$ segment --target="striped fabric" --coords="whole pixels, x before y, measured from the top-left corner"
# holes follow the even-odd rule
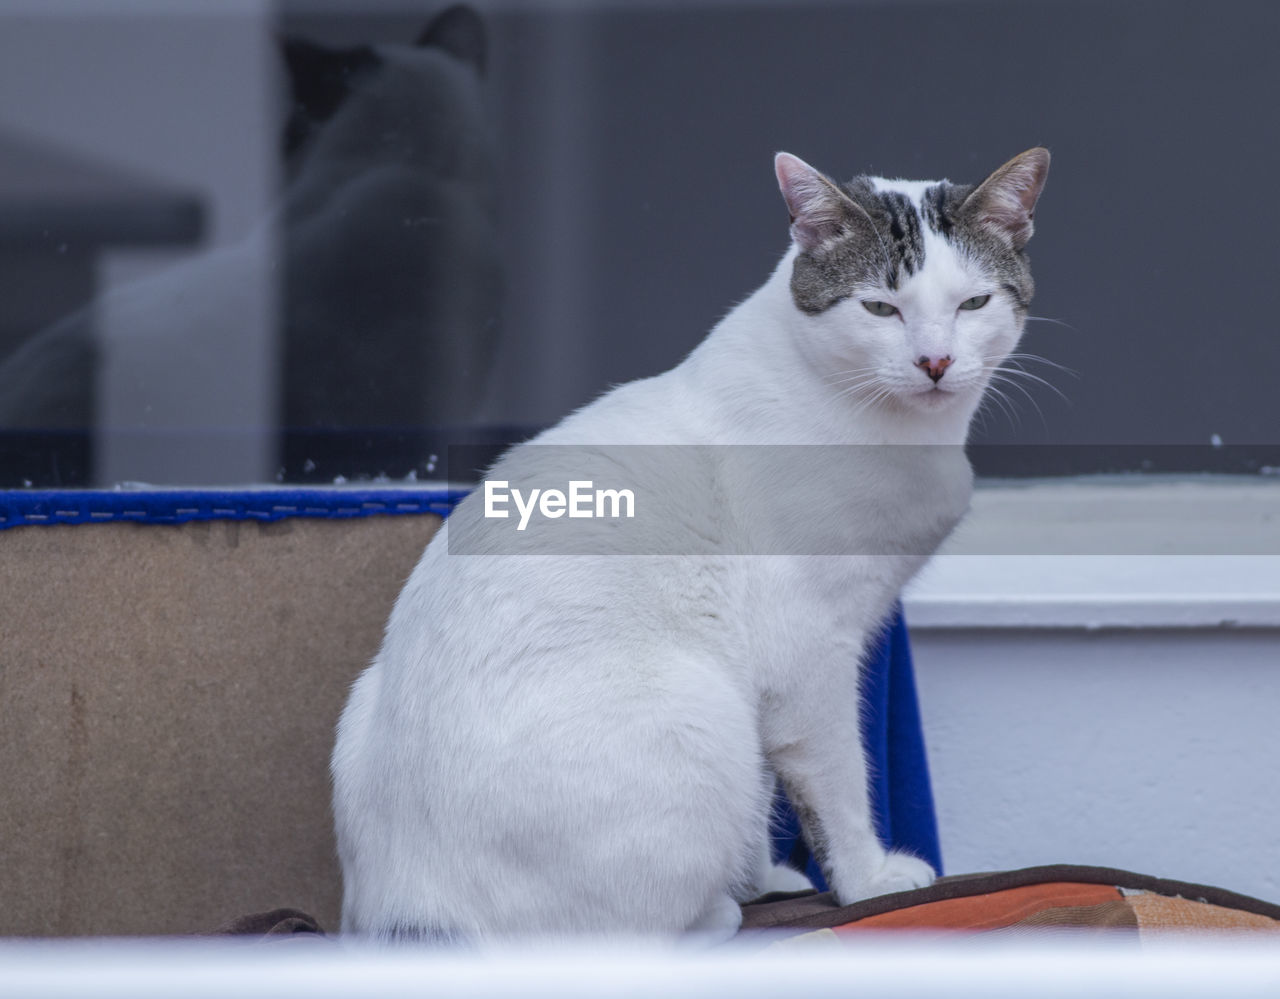
[[[1012,871],[944,878],[928,888],[878,897],[840,908],[828,893],[770,897],[744,907],[744,931],[768,930],[790,938],[834,942],[870,931],[908,930],[973,933],[992,932],[1028,934],[1051,929],[1120,931],[1139,935],[1172,931],[1280,931],[1280,906],[1211,886],[1160,879],[1117,869],[1066,865],[1057,865]]]

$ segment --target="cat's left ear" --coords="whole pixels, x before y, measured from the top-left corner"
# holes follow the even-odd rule
[[[417,46],[435,46],[468,63],[480,74],[484,73],[487,60],[487,38],[483,20],[475,10],[464,4],[455,4],[437,15],[423,31],[416,41]]]
[[[1046,180],[1051,156],[1046,148],[1036,147],[1019,154],[995,171],[966,198],[961,210],[978,226],[1010,241],[1016,250],[1024,249],[1034,230],[1034,210]]]

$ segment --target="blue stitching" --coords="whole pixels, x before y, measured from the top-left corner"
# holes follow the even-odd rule
[[[224,519],[270,521],[299,516],[348,519],[357,517],[430,513],[446,517],[467,493],[466,489],[423,488],[406,497],[407,490],[300,488],[272,490],[163,490],[122,492],[102,490],[0,490],[0,530],[25,525],[74,524],[126,521],[138,523],[173,524]]]

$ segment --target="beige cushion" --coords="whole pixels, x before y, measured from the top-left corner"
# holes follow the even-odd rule
[[[161,934],[208,930],[240,914],[290,905],[314,914],[326,929],[337,929],[340,887],[330,819],[328,761],[334,726],[350,683],[376,651],[391,604],[440,519],[421,515],[262,523],[225,521],[171,526],[108,524],[16,528],[0,531],[0,851],[0,935]]]

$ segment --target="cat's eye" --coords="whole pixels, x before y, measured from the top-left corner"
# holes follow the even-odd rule
[[[981,308],[987,304],[992,296],[988,294],[970,297],[960,304],[959,308],[963,310],[976,310]]]
[[[888,303],[880,301],[864,301],[861,303],[871,314],[881,317],[886,317],[894,315],[898,313],[898,309]]]

